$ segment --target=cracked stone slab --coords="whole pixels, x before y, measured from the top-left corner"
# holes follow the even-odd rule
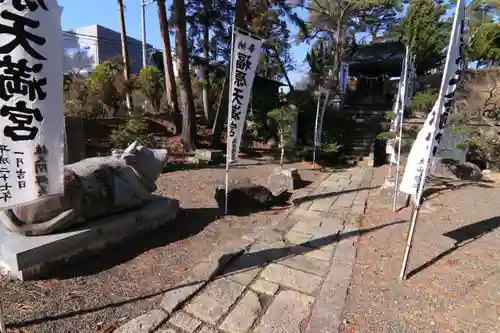
[[[342,240],[337,244],[333,260],[338,263],[352,264],[355,260],[356,254],[356,244],[357,242],[356,231],[350,231],[353,233],[353,237],[347,238]]]
[[[227,264],[231,259],[250,244],[250,241],[241,240],[230,242],[212,252],[205,260],[197,264],[192,270],[189,276],[182,285],[165,292],[160,305],[163,310],[170,314],[177,309],[180,304],[184,302],[190,297],[201,289],[206,282],[223,266]]]
[[[211,283],[185,307],[185,311],[206,322],[215,325],[236,301],[244,291],[245,287],[239,283],[233,282],[226,278],[220,278]]]
[[[259,324],[254,331],[256,333],[301,333],[301,327],[309,315],[311,306],[314,302],[314,298],[299,293],[294,291],[286,290],[288,291],[281,291],[276,297],[262,318]]]
[[[219,333],[219,330],[216,329],[212,327],[206,325],[202,327],[197,333]]]
[[[154,333],[177,333],[179,332],[175,329],[171,328],[164,328],[166,329],[161,329],[158,331]]]
[[[224,331],[230,333],[247,333],[252,326],[254,322],[257,318],[262,308],[257,294],[252,291],[247,291],[243,297],[236,305],[222,323],[220,327]]]
[[[228,279],[246,286],[252,282],[262,269],[265,264],[274,258],[271,257],[275,252],[277,257],[280,253],[280,248],[284,248],[285,246],[284,242],[279,241],[275,250],[272,245],[257,243],[254,244],[228,268],[224,274],[227,274]]]
[[[291,230],[292,231],[323,237],[332,235],[338,233],[342,229],[343,225],[343,221],[338,218],[327,219],[323,218],[309,218],[311,219],[303,220],[299,221]]]
[[[196,281],[198,280],[191,281],[188,279],[184,286],[177,287],[166,292],[163,297],[160,305],[162,309],[168,313],[172,313],[181,303],[187,300],[190,296],[194,294],[203,287],[205,281]]]
[[[330,244],[316,249],[309,247],[302,246],[298,245],[291,248],[291,252],[295,254],[302,254],[308,257],[319,259],[326,261],[330,261],[332,258],[334,254],[334,248],[333,244]]]
[[[329,272],[330,263],[326,261],[312,257],[310,257],[303,255],[295,255],[288,258],[279,261],[280,264],[288,267],[303,271],[319,276],[324,276]]]
[[[354,189],[349,191],[352,191],[350,192],[341,194],[332,206],[331,209],[333,209],[337,207],[340,208],[346,208],[351,207],[357,195],[357,191]]]
[[[278,223],[273,229],[275,231],[280,233],[284,233],[290,230],[298,221],[296,218],[288,217]]]
[[[202,323],[201,321],[182,311],[177,311],[179,312],[174,313],[172,317],[169,319],[169,323],[176,327],[177,327],[189,333],[193,333]]]
[[[331,270],[324,282],[319,293],[319,296],[314,306],[313,311],[306,330],[305,333],[335,333],[339,332],[339,328],[342,321],[342,315],[346,300],[348,288],[349,287],[352,269],[350,270],[345,267],[334,264]]]
[[[309,219],[309,218],[328,219],[333,219],[338,218],[338,214],[327,212],[323,212],[310,210],[306,210],[301,208],[296,208],[292,214],[293,217],[298,220],[303,220],[304,218]]]
[[[272,296],[275,295],[279,288],[279,285],[275,283],[260,279],[257,279],[250,287],[252,290],[256,292],[261,293]]]
[[[159,309],[155,309],[126,323],[126,324],[116,329],[113,333],[151,333],[165,321],[168,315],[167,313]]]
[[[276,264],[270,264],[265,268],[261,274],[261,278],[262,278],[268,281],[276,283],[288,288],[294,289],[305,293],[312,294],[318,289],[323,279],[317,276],[284,266]]]
[[[306,234],[292,230],[290,230],[284,237],[287,242],[293,244],[301,244],[309,242],[312,238],[311,234]]]
[[[332,196],[314,200],[310,207],[309,206],[309,210],[316,211],[324,212],[328,212],[330,208],[336,200],[337,199],[333,193],[332,192]]]
[[[258,239],[260,243],[269,244],[271,244],[282,240],[282,235],[278,232],[273,231],[271,230],[267,230],[266,232],[261,235],[260,236]]]

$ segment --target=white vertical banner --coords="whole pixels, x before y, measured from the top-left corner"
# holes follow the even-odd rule
[[[246,33],[236,28],[234,34],[233,49],[231,55],[230,92],[229,99],[228,124],[227,154],[228,164],[237,160],[244,126],[247,114],[249,100],[256,71],[259,61],[263,40]]]
[[[410,53],[409,58],[407,81],[405,97],[405,105],[409,105],[413,96],[417,78],[416,71],[416,58],[415,54]]]
[[[5,209],[31,202],[43,196],[63,193],[64,128],[63,107],[63,41],[61,23],[62,9],[55,0],[22,1],[16,0],[2,0],[0,4],[0,80],[3,81],[0,86],[0,209]]]
[[[315,147],[320,147],[321,145],[322,130],[323,122],[324,115],[329,96],[330,91],[321,86],[319,89],[319,93],[317,107],[317,113],[316,115],[315,126],[314,143]]]
[[[411,56],[408,45],[406,49],[405,57],[403,61],[400,79],[398,87],[397,97],[394,106],[394,118],[392,122],[391,121],[390,131],[395,132],[399,132],[399,126],[407,101],[406,97],[406,93],[408,88],[409,65]]]
[[[447,124],[448,118],[454,106],[455,93],[464,65],[463,50],[466,46],[464,34],[466,28],[465,5],[465,0],[458,0],[450,38],[440,91],[437,99],[422,128],[419,132],[410,152],[408,160],[400,187],[400,191],[413,195],[417,205],[419,203],[423,188],[426,181],[431,159],[437,152],[444,128]]]
[[[339,77],[339,86],[343,94],[344,93],[345,93],[347,87],[348,81],[349,65],[350,64],[342,61],[340,66]]]
[[[399,132],[399,127],[402,126],[402,120],[407,99],[406,100],[406,95],[408,84],[409,63],[410,55],[409,47],[406,46],[405,58],[403,60],[400,78],[398,85],[398,89],[394,106],[393,110],[394,114],[394,118],[390,124],[390,132]],[[398,159],[396,151],[396,146],[398,138],[394,138],[387,141],[386,148],[386,154],[390,154],[390,163],[398,163]]]

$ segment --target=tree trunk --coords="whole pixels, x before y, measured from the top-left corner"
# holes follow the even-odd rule
[[[334,49],[333,58],[333,63],[332,74],[330,78],[330,89],[335,90],[339,89],[339,80],[340,66],[343,59],[345,48],[345,35],[347,23],[345,22],[347,19],[346,17],[342,17],[337,21],[336,34],[336,45]]]
[[[124,77],[127,82],[130,76],[129,75],[129,62],[126,32],[125,20],[124,13],[123,0],[117,0],[118,7],[120,20],[121,34],[122,55],[123,59],[124,67]],[[131,97],[129,92],[127,90],[126,97],[127,108],[132,109],[132,102]]]
[[[179,103],[177,93],[177,86],[175,80],[175,75],[173,67],[173,62],[169,34],[165,0],[157,0],[158,15],[163,47],[163,64],[165,75],[165,83],[167,100],[172,109],[173,115],[173,119],[176,130],[176,134],[181,133],[182,127],[182,115],[179,107]]]
[[[184,147],[187,151],[191,151],[195,149],[196,127],[196,118],[191,79],[189,69],[189,58],[187,46],[186,19],[185,4],[183,0],[173,0],[176,20],[175,24],[176,30],[175,38],[176,44],[176,54],[178,62],[178,70],[180,82],[180,90],[183,113],[182,130],[182,139]]]
[[[204,0],[204,15],[203,38],[203,54],[204,58],[203,71],[203,88],[202,92],[204,113],[205,118],[208,124],[210,124],[209,103],[209,58],[210,44],[209,35],[210,25],[209,18],[211,7],[211,0]]]
[[[227,79],[224,85],[223,94],[215,122],[212,138],[211,146],[215,149],[220,148],[220,144],[224,123],[227,118],[228,114],[229,100],[229,89],[230,81],[229,77],[230,73],[229,67],[230,67],[228,62]],[[234,25],[239,28],[245,29],[246,27],[245,21],[247,10],[247,0],[236,0],[235,9],[235,21]]]

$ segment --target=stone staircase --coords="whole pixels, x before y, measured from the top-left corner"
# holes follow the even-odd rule
[[[350,136],[349,144],[345,145],[344,149],[345,160],[350,164],[355,164],[367,157],[373,152],[373,146],[376,137],[382,130],[382,125],[385,121],[384,116],[386,109],[383,107],[374,108],[373,106],[367,106],[363,107],[359,107],[356,109],[343,111],[354,120],[353,125],[354,127]]]

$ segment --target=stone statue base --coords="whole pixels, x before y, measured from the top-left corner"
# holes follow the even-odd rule
[[[23,280],[35,279],[41,275],[47,274],[52,270],[60,268],[61,264],[70,260],[75,261],[98,251],[104,250],[108,247],[137,237],[139,231],[153,230],[171,222],[175,219],[179,209],[179,201],[165,197],[153,196],[153,200],[149,203],[140,208],[89,221],[85,225],[62,232],[39,236],[25,236],[9,231],[4,224],[0,222],[0,242],[1,246],[0,257],[1,265],[8,269],[13,277]]]

